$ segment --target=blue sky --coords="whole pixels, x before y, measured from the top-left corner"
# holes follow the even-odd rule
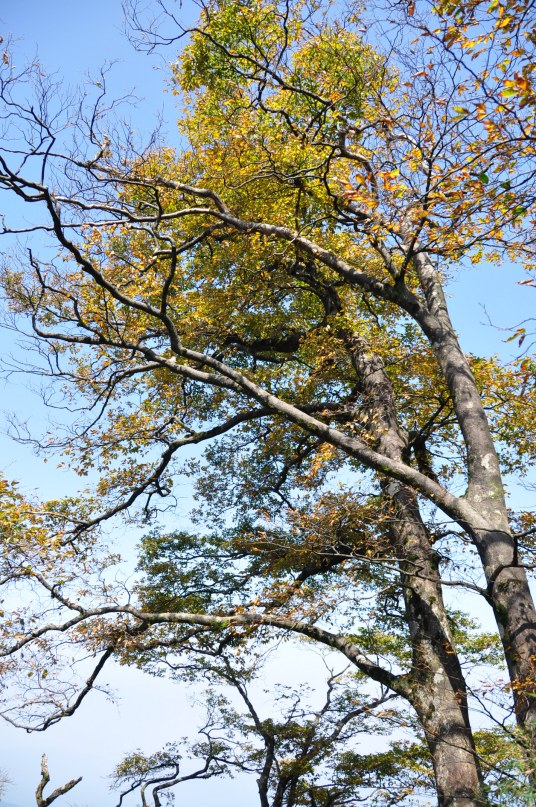
[[[54,786],[74,776],[84,774],[84,781],[64,803],[92,806],[115,803],[107,794],[106,776],[122,753],[142,745],[147,751],[157,750],[163,742],[185,733],[192,721],[184,689],[161,682],[148,681],[138,672],[116,668],[107,679],[123,694],[118,706],[110,703],[101,695],[95,695],[76,716],[43,734],[29,736],[0,724],[0,764],[15,782],[6,795],[6,802],[22,806],[31,803],[38,779],[40,755],[47,751]],[[147,133],[162,111],[171,140],[174,136],[174,121],[178,114],[172,94],[164,92],[167,73],[163,58],[136,53],[122,34],[122,13],[120,0],[93,0],[92,4],[76,0],[3,0],[0,9],[0,30],[5,38],[13,36],[15,58],[21,64],[37,55],[46,72],[55,72],[73,87],[84,81],[88,72],[95,75],[105,61],[117,61],[109,78],[111,95],[120,96],[133,90],[138,99],[130,112],[134,125]],[[466,350],[477,353],[500,352],[506,359],[515,350],[504,342],[507,335],[488,325],[487,316],[498,326],[511,326],[532,314],[536,290],[515,284],[524,275],[513,267],[473,267],[462,272],[450,286],[452,313]],[[8,476],[27,480],[27,485],[38,485],[44,496],[53,495],[59,485],[64,490],[72,484],[71,478],[46,466],[28,449],[22,448],[3,438],[2,468]],[[22,379],[12,379],[4,385],[2,409],[14,410],[38,424],[42,418],[41,402],[29,393]],[[205,806],[218,805],[251,804],[252,792],[221,782],[202,796]],[[12,334],[0,335],[0,349],[6,354]],[[183,13],[191,14],[192,6],[186,5]]]
[[[16,50],[22,58],[37,55],[48,73],[57,72],[68,84],[77,85],[83,81],[88,72],[97,72],[102,65],[111,61],[115,61],[114,84],[120,94],[135,87],[148,99],[148,108],[158,109],[162,105],[161,93],[163,76],[159,69],[165,67],[161,59],[137,53],[123,35],[123,17],[120,0],[95,0],[90,4],[72,0],[52,0],[48,3],[41,3],[36,0],[21,2],[14,0],[4,0],[0,9],[0,16],[5,40],[9,34],[15,42]]]

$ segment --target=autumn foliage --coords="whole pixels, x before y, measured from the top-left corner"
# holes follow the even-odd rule
[[[239,690],[249,717],[232,716],[237,735],[248,725],[260,743],[239,759],[259,772],[261,805],[337,805],[375,788],[381,803],[408,803],[419,775],[436,791],[439,805],[482,805],[501,794],[505,780],[530,774],[536,697],[536,614],[527,576],[532,566],[533,517],[507,509],[504,475],[523,478],[535,460],[532,359],[505,366],[495,357],[465,354],[450,319],[445,284],[468,264],[509,256],[533,267],[532,33],[514,28],[517,4],[491,4],[483,25],[481,4],[442,4],[434,11],[407,5],[402,37],[383,45],[366,15],[340,5],[224,0],[203,5],[198,23],[166,40],[182,53],[173,66],[173,85],[180,107],[181,152],[154,143],[144,152],[117,140],[95,111],[78,119],[85,146],[59,151],[61,114],[48,125],[17,99],[17,76],[6,75],[2,99],[15,113],[24,161],[7,149],[0,157],[1,187],[43,210],[42,232],[54,243],[54,258],[33,248],[3,274],[7,306],[20,327],[28,326],[55,382],[79,413],[63,439],[52,433],[40,441],[42,451],[58,451],[79,476],[97,480],[91,493],[30,508],[13,521],[14,490],[6,484],[4,582],[7,587],[24,582],[36,598],[4,623],[2,639],[7,674],[19,689],[15,722],[47,726],[78,708],[111,657],[155,671],[169,665],[177,677],[212,675]],[[344,755],[337,743],[351,740],[348,696],[337,699],[337,715],[318,712],[286,736],[282,725],[263,726],[246,692],[260,647],[282,633],[306,637],[344,656],[376,695],[355,715],[372,727],[387,698],[399,703],[419,738],[368,760]],[[141,543],[137,586],[127,594],[106,572],[115,562],[100,534],[121,515],[130,523],[160,523]],[[505,661],[509,684],[497,685],[498,700],[514,715],[507,732],[473,729],[474,705],[482,695],[466,668]],[[81,689],[44,681],[40,658],[56,667],[64,641],[91,650],[97,662]],[[143,791],[154,771],[181,782],[176,748],[148,757],[133,755],[118,766],[117,779]],[[174,530],[157,518],[174,507],[175,481],[183,475],[194,483],[196,508],[191,532]],[[445,591],[471,591],[492,609],[499,636],[482,636]],[[234,764],[207,724],[199,777],[219,775]],[[345,787],[317,790],[315,748],[326,748]],[[284,784],[278,742],[305,765]],[[381,764],[399,794],[395,802],[370,771]],[[38,683],[21,682],[20,671],[35,653]],[[133,15],[134,24],[154,47],[160,38]],[[405,778],[395,759],[398,753],[416,774]],[[38,610],[39,591],[52,597],[52,608]],[[15,566],[8,556],[9,541],[17,543]],[[232,714],[214,700],[212,713]],[[31,628],[16,622],[31,614]]]

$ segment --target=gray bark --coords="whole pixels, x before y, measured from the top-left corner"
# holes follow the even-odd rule
[[[440,807],[468,807],[485,804],[482,779],[469,719],[466,686],[445,610],[435,554],[420,514],[416,494],[410,487],[398,482],[383,482],[384,495],[391,500],[393,516],[390,525],[390,534],[400,567],[408,627],[412,646],[412,681],[408,699],[415,709],[424,729],[426,740],[432,757]],[[379,358],[372,353],[363,339],[346,336],[345,340],[350,351],[369,417],[367,423],[380,451],[393,459],[401,460],[408,443],[398,424],[391,383]]]
[[[436,323],[434,327],[427,329],[427,334],[453,399],[456,415],[467,447],[468,467],[468,484],[466,499],[474,513],[465,526],[471,535],[481,559],[487,585],[487,595],[496,619],[512,683],[516,715],[519,724],[533,731],[536,725],[536,610],[524,568],[519,563],[516,546],[510,530],[499,461],[475,379],[466,358],[461,349],[449,315],[439,275],[427,256],[421,252],[414,260],[429,311]]]

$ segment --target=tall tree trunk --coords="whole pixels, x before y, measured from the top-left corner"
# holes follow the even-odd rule
[[[472,371],[461,349],[449,315],[439,275],[426,253],[419,253],[414,260],[431,319],[421,323],[430,342],[453,399],[454,407],[467,449],[468,465],[468,485],[466,499],[475,512],[475,518],[464,526],[471,536],[481,559],[487,584],[487,595],[496,619],[512,684],[516,716],[519,724],[526,727],[533,738],[536,733],[536,610],[525,571],[519,564],[516,546],[510,530],[500,467],[487,418]]]
[[[466,685],[453,641],[444,605],[436,558],[428,533],[420,515],[417,498],[413,490],[399,482],[383,481],[384,496],[390,499],[393,517],[389,528],[394,550],[398,559],[405,602],[406,618],[412,645],[412,684],[410,701],[423,726],[427,743],[432,757],[440,807],[470,807],[485,804],[482,779],[469,720]],[[407,448],[407,441],[397,422],[392,386],[380,359],[373,354],[364,340],[346,333],[342,336],[350,352],[364,399],[369,430],[380,450],[390,458],[401,460]]]
[[[412,704],[423,726],[427,743],[432,757],[440,807],[466,807],[484,804],[483,785],[468,714],[466,685],[453,641],[443,601],[435,554],[419,512],[416,496],[412,490],[400,485],[397,491],[391,491],[393,506],[393,521],[390,529],[399,557],[406,610],[406,619],[410,634],[413,658]]]

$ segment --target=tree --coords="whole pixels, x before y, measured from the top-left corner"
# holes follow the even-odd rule
[[[534,87],[534,48],[536,41],[536,23],[531,5],[523,0],[485,3],[480,0],[471,0],[465,3],[447,1],[439,4],[434,11],[441,24],[439,28],[426,32],[442,42],[455,55],[459,63],[463,64],[468,74],[478,80],[483,104],[486,100],[494,106],[501,107],[505,120],[517,123],[519,133],[530,140],[534,117],[534,104],[536,97]],[[464,59],[465,54],[473,60],[482,55],[487,56],[483,63],[476,62],[471,71]]]
[[[480,178],[491,198],[502,208],[503,218],[516,222],[515,232],[509,231],[506,243],[514,260],[524,262],[529,274],[523,285],[534,286],[534,280],[530,273],[534,270],[530,233],[534,220],[534,160],[533,156],[535,95],[534,86],[536,23],[530,4],[525,2],[500,2],[484,3],[479,0],[464,2],[442,2],[432,7],[422,4],[417,15],[415,4],[408,4],[402,19],[420,33],[425,43],[433,42],[433,47],[440,47],[451,68],[459,75],[459,106],[455,110],[461,118],[472,121],[478,136],[474,138],[473,154],[483,169]],[[534,374],[532,363],[529,371]]]
[[[48,767],[48,761],[46,755],[43,755],[41,762],[41,779],[36,791],[36,799],[37,807],[47,807],[63,795],[69,792],[81,781],[82,777],[71,780],[56,789],[46,796],[44,794],[44,790],[50,781],[50,775]]]
[[[9,781],[9,777],[3,772],[0,772],[0,797],[4,796],[5,789],[10,780]]]
[[[7,622],[5,657],[69,633],[103,655],[73,702],[59,700],[46,725],[75,709],[112,653],[131,659],[153,647],[201,649],[227,632],[230,641],[248,642],[253,627],[269,626],[299,633],[339,650],[365,675],[410,702],[423,728],[433,762],[440,805],[483,804],[482,777],[469,721],[467,689],[443,595],[444,585],[466,585],[484,597],[494,610],[511,679],[517,720],[530,734],[534,716],[535,613],[519,543],[511,533],[500,468],[519,470],[534,459],[533,428],[519,376],[495,361],[464,356],[449,317],[442,281],[464,254],[478,257],[479,246],[503,242],[518,218],[509,198],[491,194],[473,120],[455,112],[460,88],[440,63],[421,72],[398,54],[393,63],[362,40],[355,15],[295,4],[221,2],[207,5],[175,72],[185,111],[181,127],[187,146],[179,156],[162,147],[136,154],[129,139],[122,149],[102,127],[98,108],[76,120],[85,145],[62,151],[60,123],[54,111],[26,104],[17,97],[15,76],[7,76],[2,87],[8,122],[17,117],[17,138],[0,158],[2,186],[29,204],[43,206],[47,223],[30,228],[50,233],[59,253],[40,260],[32,249],[19,269],[5,272],[5,288],[14,311],[28,316],[55,374],[71,384],[88,415],[63,446],[82,475],[97,461],[102,476],[96,499],[48,505],[46,520],[63,531],[43,547],[17,547],[18,576],[48,591],[60,612],[57,622],[42,621],[22,634]],[[80,596],[78,582],[90,573],[89,547],[80,566],[77,554],[92,530],[144,498],[146,515],[170,490],[178,449],[207,442],[206,467],[199,467],[199,489],[217,523],[222,503],[236,513],[236,528],[181,538],[184,563],[198,561],[173,602],[125,604],[103,578],[91,595]],[[386,640],[380,618],[393,604],[400,637],[411,650],[402,662]],[[375,628],[363,632],[352,594],[371,587]],[[472,554],[477,551],[486,584],[448,576]],[[71,547],[59,571],[55,565],[59,545]],[[209,564],[211,557],[224,557],[222,568]],[[335,473],[344,481],[340,490],[332,487]]]
[[[323,702],[313,706],[308,688],[277,687],[270,708],[259,709],[251,692],[260,668],[247,669],[231,656],[206,662],[198,672],[204,676],[211,689],[206,695],[207,720],[200,732],[201,740],[193,744],[169,745],[159,753],[147,757],[137,752],[128,755],[116,768],[115,787],[130,786],[121,793],[120,803],[137,788],[145,807],[147,789],[153,785],[152,798],[157,807],[164,791],[192,778],[228,775],[236,773],[253,774],[256,778],[260,804],[264,807],[330,806],[359,803],[368,797],[372,803],[392,804],[405,803],[409,794],[434,791],[431,762],[424,744],[394,743],[394,748],[387,753],[361,754],[357,750],[360,734],[383,735],[408,719],[387,703],[394,697],[386,691],[375,701],[361,694],[355,674],[350,676],[347,672],[329,675]],[[239,699],[238,708],[213,688],[221,683],[230,685]],[[179,775],[185,758],[192,757],[205,761],[193,774]],[[262,711],[269,711],[269,717],[262,717]]]
[[[153,799],[164,789],[172,788],[193,777],[232,775],[237,772],[256,775],[260,805],[275,807],[351,804],[367,801],[376,804],[414,804],[414,796],[428,798],[434,794],[433,762],[419,726],[397,696],[384,688],[376,699],[369,697],[365,675],[348,670],[336,675],[330,670],[324,702],[318,703],[320,693],[302,684],[274,688],[268,704],[258,690],[259,680],[268,681],[275,677],[264,666],[269,655],[263,648],[245,665],[240,643],[220,640],[214,649],[203,643],[189,659],[173,652],[171,643],[177,634],[169,634],[169,644],[164,638],[129,651],[141,667],[159,675],[164,668],[180,681],[203,680],[209,688],[202,697],[207,707],[207,719],[201,730],[201,742],[168,746],[157,754],[146,756],[137,751],[127,756],[116,769],[117,786],[131,785],[122,798],[137,788],[157,787]],[[211,587],[211,557],[219,566],[218,579],[229,579],[221,544],[205,547],[204,566],[201,570],[185,549],[187,535],[147,537],[141,553],[144,576],[140,593],[146,609],[179,608],[179,594],[191,598],[192,589],[199,595]],[[487,795],[493,804],[530,804],[530,789],[521,751],[510,731],[493,729],[474,734]],[[403,664],[409,650],[403,637],[395,635],[404,615],[394,613],[394,605],[369,628],[369,645],[380,646],[380,626],[384,629],[382,649]],[[481,648],[493,646],[493,639],[478,634],[457,614],[457,647],[466,662],[495,663],[492,655],[483,660]],[[396,730],[416,732],[414,741],[392,740],[384,751],[372,752],[368,739],[391,735]],[[238,704],[221,695],[217,687],[224,683],[238,694]],[[202,761],[193,774],[182,772],[191,757]],[[366,641],[366,631],[362,630],[359,637],[362,647]]]

